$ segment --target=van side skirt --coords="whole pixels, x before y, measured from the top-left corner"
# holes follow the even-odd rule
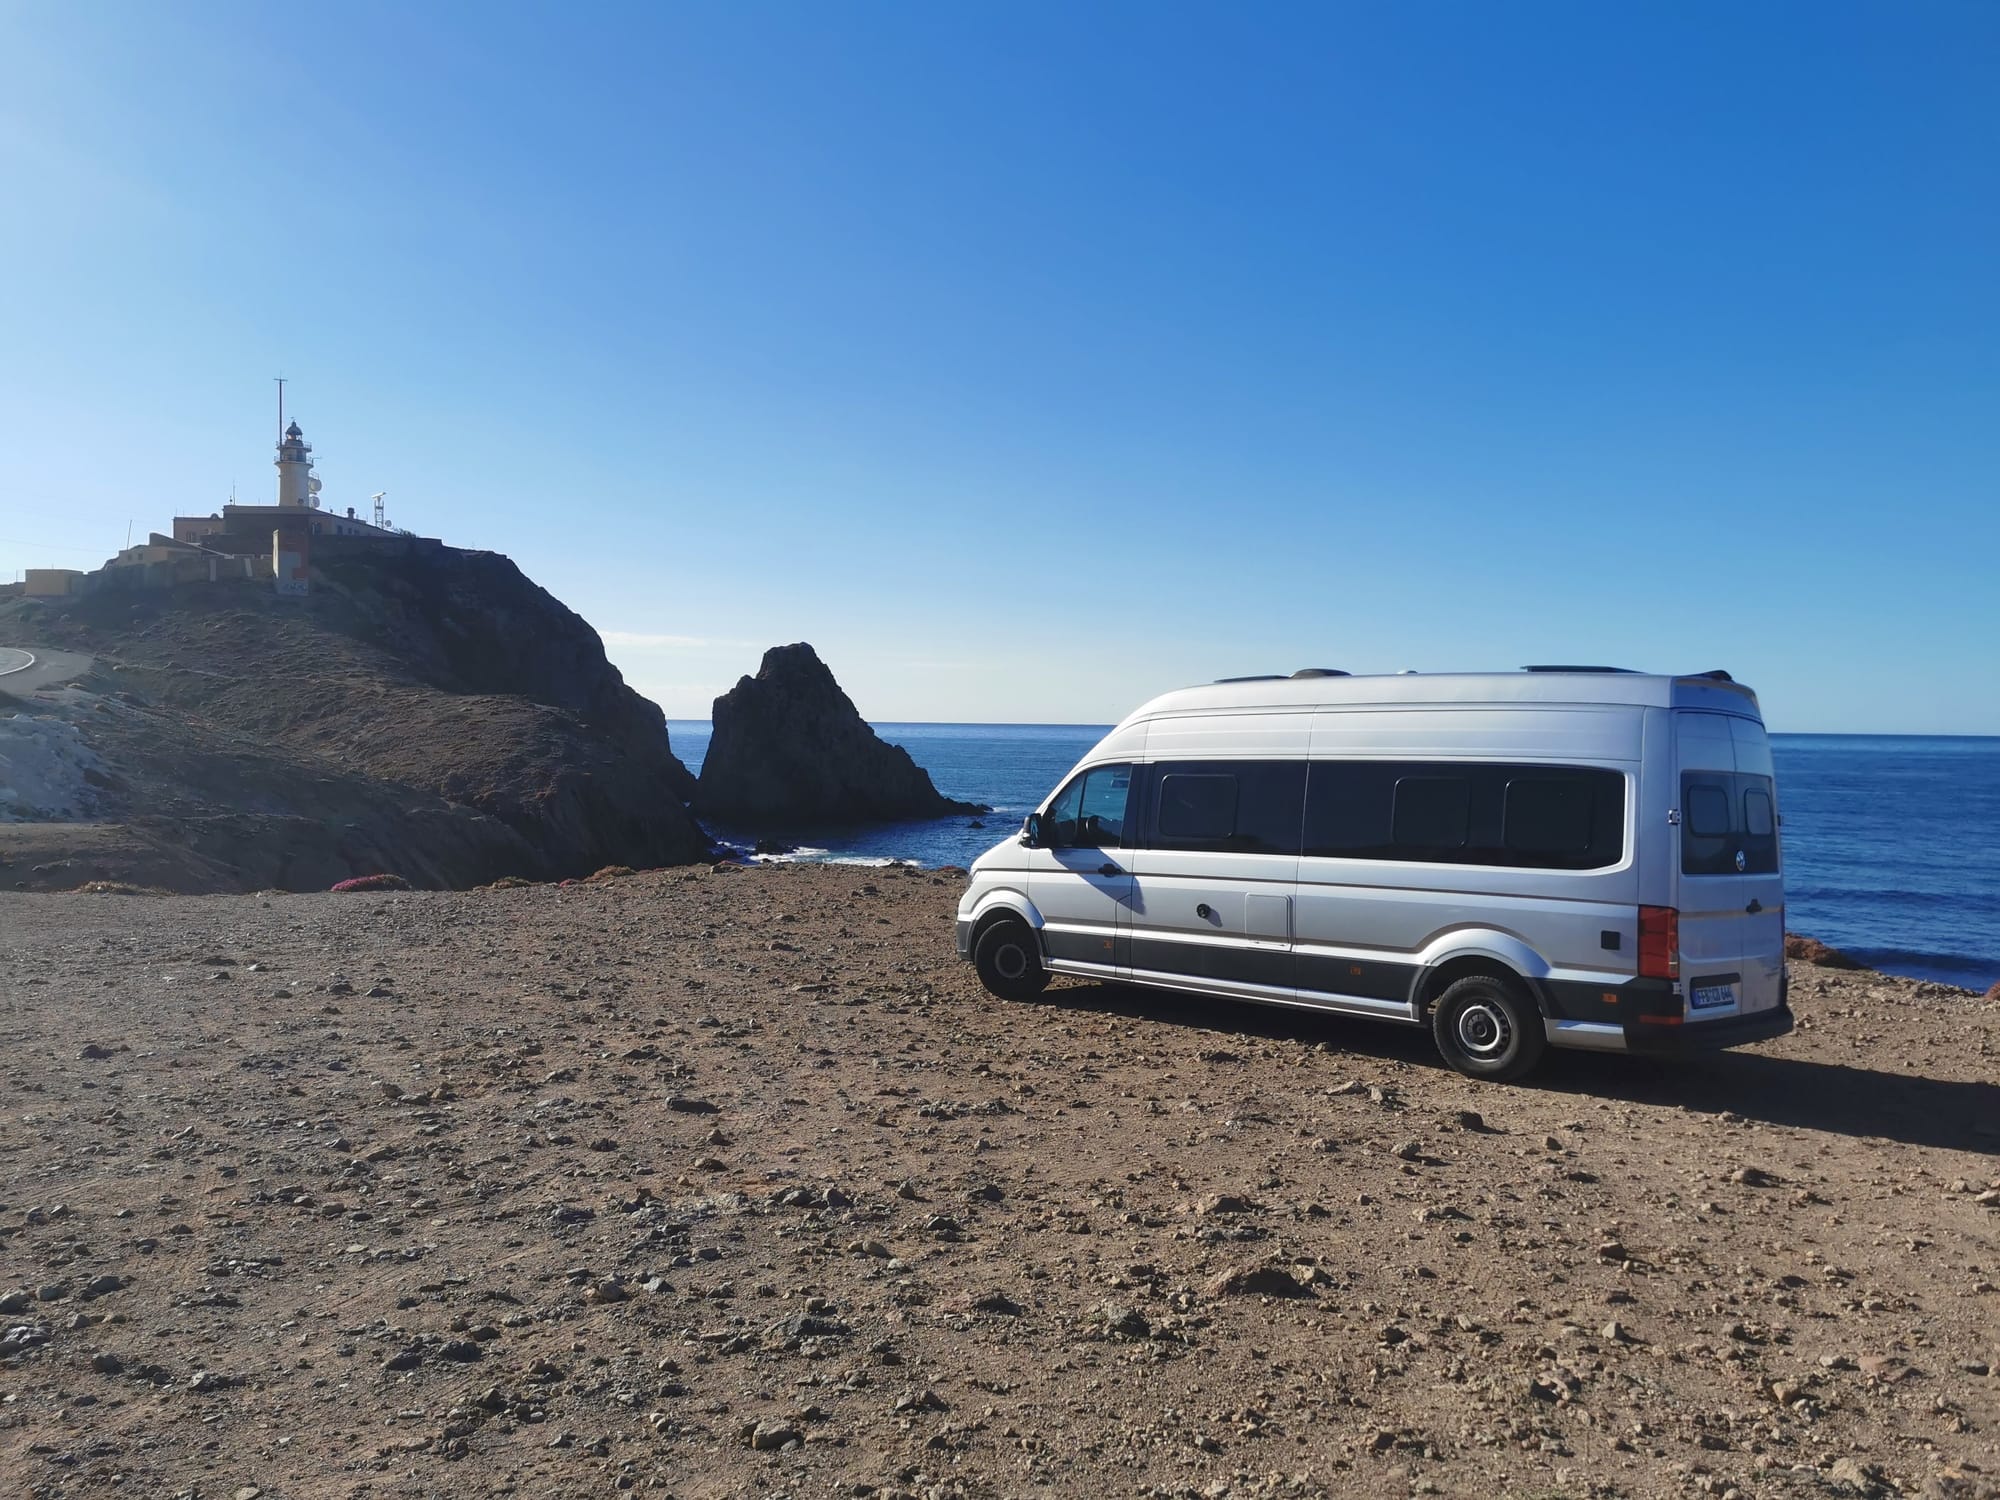
[[[1329,993],[1308,995],[1289,990],[1213,982],[1167,973],[1136,971],[1127,976],[1127,982],[1141,986],[1294,1009],[1347,1015],[1406,1024],[1421,1024],[1411,1003]]]

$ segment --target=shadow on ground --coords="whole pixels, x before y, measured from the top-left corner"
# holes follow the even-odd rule
[[[1942,1080],[1896,1071],[1784,1057],[1752,1048],[1670,1060],[1551,1050],[1530,1078],[1514,1085],[1491,1085],[1714,1113],[1729,1112],[1755,1121],[1860,1138],[1879,1138],[1914,1145],[2000,1157],[2000,1086],[1990,1082]],[[1330,1047],[1353,1055],[1445,1069],[1425,1030],[1327,1014],[1088,982],[1053,988],[1038,1002],[1171,1025]]]

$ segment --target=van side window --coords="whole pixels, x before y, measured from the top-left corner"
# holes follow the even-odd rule
[[[1506,848],[1525,854],[1564,855],[1587,854],[1593,844],[1595,796],[1588,780],[1571,775],[1525,776],[1508,780],[1504,793],[1502,842]]]
[[[1601,869],[1617,864],[1624,856],[1626,776],[1604,768],[1432,762],[1323,761],[1310,766],[1303,852],[1308,856],[1571,870]]]
[[[1395,790],[1392,823],[1393,842],[1398,846],[1429,851],[1461,850],[1469,839],[1470,789],[1467,780],[1458,777],[1412,776],[1399,779]]]
[[[1149,846],[1156,848],[1297,856],[1300,846],[1306,772],[1303,761],[1163,762],[1151,767],[1154,791]]]
[[[1219,844],[1231,837],[1236,825],[1238,778],[1233,774],[1180,773],[1163,775],[1160,782],[1157,830],[1162,840],[1175,843]]]
[[[1052,801],[1045,820],[1049,827],[1048,845],[1054,848],[1108,848],[1122,846],[1132,777],[1132,766],[1126,765],[1095,767],[1074,779]]]

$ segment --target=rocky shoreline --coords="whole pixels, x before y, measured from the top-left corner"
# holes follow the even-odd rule
[[[1681,1064],[1563,1054],[1529,1087],[1478,1086],[1440,1066],[1421,1034],[1378,1025],[1062,982],[1035,1004],[995,1004],[950,951],[956,879],[932,871],[728,866],[480,892],[228,897],[0,896],[0,1147],[0,1457],[17,1493],[295,1497],[656,1492],[687,1496],[1313,1495],[1992,1496],[2000,1465],[2000,1006],[1870,973],[1794,968],[1798,1032],[1767,1046]]]

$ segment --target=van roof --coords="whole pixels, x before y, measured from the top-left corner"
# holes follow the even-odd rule
[[[1720,673],[1674,676],[1601,668],[1530,668],[1520,672],[1348,675],[1317,668],[1309,675],[1237,678],[1171,691],[1145,703],[1122,721],[1129,724],[1147,718],[1208,712],[1279,711],[1351,706],[1461,706],[1472,704],[1616,705],[1711,710],[1762,719],[1755,692]]]

